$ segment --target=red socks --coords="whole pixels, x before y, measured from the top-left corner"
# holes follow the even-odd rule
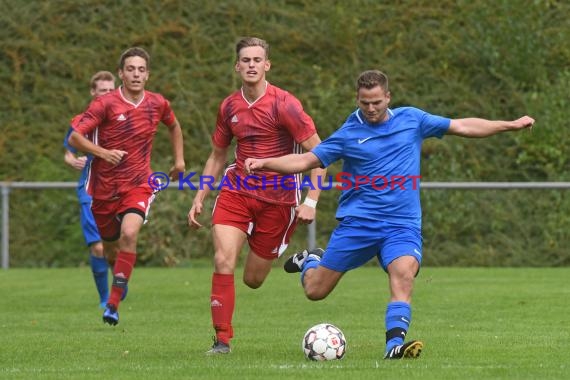
[[[211,302],[211,311],[213,326],[216,331],[216,339],[228,345],[233,335],[233,329],[231,325],[235,304],[235,297],[234,274],[225,274],[213,273],[212,279]]]
[[[114,305],[117,309],[124,291],[136,262],[136,254],[131,252],[119,251],[117,255],[113,273],[114,273],[113,283],[111,289],[111,293],[108,302],[108,304]]]

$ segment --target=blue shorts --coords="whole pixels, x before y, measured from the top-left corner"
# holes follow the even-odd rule
[[[361,266],[365,264],[374,257],[377,257],[379,263],[385,271],[390,263],[401,256],[414,256],[421,266],[422,254],[422,243],[421,228],[416,226],[397,225],[380,221],[374,221],[352,217],[345,217],[333,231],[320,265],[332,270],[343,273]]]
[[[100,237],[96,223],[91,210],[91,202],[80,202],[80,221],[82,230],[87,246],[89,246],[97,242],[101,241],[101,237]]]

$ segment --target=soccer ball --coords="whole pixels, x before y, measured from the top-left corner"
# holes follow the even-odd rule
[[[302,341],[302,349],[307,359],[317,361],[333,360],[340,359],[344,356],[346,349],[346,340],[342,331],[337,327],[329,323],[321,323],[309,328],[305,334]]]

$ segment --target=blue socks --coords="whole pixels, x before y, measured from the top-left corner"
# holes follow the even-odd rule
[[[403,344],[411,321],[411,305],[405,302],[390,302],[387,307],[385,320],[386,334],[386,353],[395,346]]]
[[[90,263],[93,275],[97,290],[99,294],[101,304],[106,303],[108,298],[109,293],[108,278],[108,264],[106,258],[101,258],[91,255],[90,256]]]
[[[300,278],[301,280],[301,284],[304,285],[304,277],[307,270],[311,268],[315,268],[319,265],[320,261],[320,258],[316,258],[311,255],[309,255],[303,265],[303,267]]]

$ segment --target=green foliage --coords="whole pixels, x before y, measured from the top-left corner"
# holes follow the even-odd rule
[[[567,124],[570,51],[570,30],[567,26],[570,4],[558,0],[440,1],[401,1],[388,3],[376,1],[244,0],[208,2],[194,0],[136,1],[85,0],[34,1],[3,0],[0,25],[0,181],[74,181],[77,173],[64,167],[62,141],[70,117],[84,110],[89,100],[88,80],[96,70],[115,70],[120,52],[133,45],[145,46],[152,58],[149,89],[164,94],[171,102],[184,130],[187,171],[201,171],[209,153],[210,140],[219,102],[240,84],[233,70],[235,41],[243,35],[256,35],[268,40],[272,47],[269,80],[298,96],[314,119],[323,138],[331,134],[354,108],[354,80],[360,71],[377,67],[390,75],[393,106],[413,105],[433,113],[454,117],[477,116],[487,118],[513,119],[528,113],[538,120],[532,132],[500,135],[480,141],[449,137],[424,143],[422,169],[423,181],[568,181],[570,171]],[[527,263],[550,265],[568,264],[568,254],[551,247],[550,236],[558,247],[568,246],[568,196],[549,194],[540,203],[554,214],[535,217],[520,211],[536,204],[536,192],[517,192],[515,198],[498,192],[479,197],[478,193],[434,196],[426,193],[426,250],[442,252],[432,264],[452,265],[445,257],[476,254],[477,259],[460,259],[460,263],[513,265]],[[12,246],[18,265],[73,265],[77,257],[65,253],[83,250],[71,196],[50,192],[44,194],[14,191],[12,195]],[[166,194],[156,203],[150,228],[144,227],[140,246],[148,265],[180,265],[190,258],[211,253],[209,231],[188,232],[184,220],[193,195],[188,190],[182,194]],[[480,213],[483,199],[498,210],[492,217],[507,218],[508,213],[532,220],[512,219],[518,224],[532,224],[536,230],[522,241],[510,235],[488,235],[484,227],[491,216]],[[337,193],[331,191],[319,205],[319,243],[324,246],[333,227]],[[153,167],[165,171],[171,164],[171,152],[165,128],[160,129],[154,142]],[[433,232],[453,230],[464,223],[461,205],[474,202],[478,205],[469,214],[478,230],[445,235],[449,245],[438,244]],[[535,246],[536,259],[523,259],[522,247]],[[303,246],[306,235],[301,226],[291,247]],[[505,259],[492,258],[491,246]],[[474,245],[473,233],[485,239]],[[28,218],[33,204],[34,218]],[[65,223],[72,227],[56,229]],[[36,236],[25,238],[32,230]]]

